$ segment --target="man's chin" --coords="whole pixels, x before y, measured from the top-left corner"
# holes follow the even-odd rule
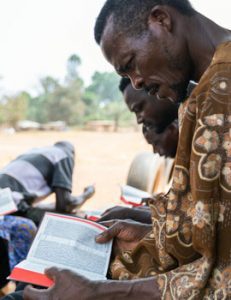
[[[151,145],[154,145],[153,135],[151,130],[146,130],[148,131],[143,132],[144,137],[147,143]]]
[[[160,156],[165,157],[167,156],[167,154],[162,148],[156,147],[156,146],[152,144],[153,151],[155,154],[159,154]]]

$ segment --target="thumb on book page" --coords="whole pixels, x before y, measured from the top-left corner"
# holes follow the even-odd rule
[[[56,281],[57,278],[60,273],[60,269],[59,269],[55,267],[50,267],[52,268],[49,268],[45,270],[45,274],[51,279],[55,281]]]
[[[115,224],[114,224],[108,229],[107,229],[99,235],[96,238],[96,242],[99,243],[106,243],[113,239],[115,237],[119,234],[120,230],[119,225],[118,227],[116,222]]]

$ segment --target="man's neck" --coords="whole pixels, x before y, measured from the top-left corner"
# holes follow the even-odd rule
[[[189,31],[187,33],[187,37],[190,55],[191,57],[194,69],[191,80],[198,82],[203,74],[210,64],[216,50],[217,46],[226,41],[231,41],[231,32],[226,29],[221,27],[215,23],[204,16],[198,13],[195,17],[191,19],[190,24],[188,27]]]

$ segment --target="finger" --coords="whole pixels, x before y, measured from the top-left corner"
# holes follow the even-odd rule
[[[119,207],[120,208],[121,207],[117,205],[115,206],[110,207],[104,211],[102,215],[104,215],[110,212],[117,211]]]
[[[100,224],[104,226],[109,227],[113,226],[117,221],[118,223],[118,220],[112,219],[114,220],[109,220],[100,222]]]
[[[59,276],[60,272],[60,269],[59,269],[55,267],[50,267],[52,268],[45,269],[45,274],[51,279],[55,281],[56,281],[58,276]]]
[[[100,219],[97,220],[97,222],[102,224],[107,221],[111,221],[112,219],[111,214],[105,214],[101,216]],[[105,226],[107,226],[106,224]]]
[[[23,299],[28,300],[49,300],[47,293],[47,291],[46,290],[36,289],[29,285],[27,286],[26,287],[23,292]]]
[[[99,243],[106,243],[113,239],[115,237],[119,234],[121,228],[120,227],[119,223],[115,223],[113,226],[106,230],[96,237],[96,242]],[[105,223],[107,222],[102,222]]]
[[[114,209],[112,208],[108,208],[110,209],[106,209],[102,214],[102,216],[103,216],[108,213],[112,210]]]

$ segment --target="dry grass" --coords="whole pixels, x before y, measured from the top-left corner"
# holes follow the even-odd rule
[[[80,194],[85,186],[95,183],[96,189],[95,195],[84,205],[83,209],[99,209],[114,204],[118,203],[120,191],[119,184],[125,184],[128,169],[133,158],[139,152],[147,150],[151,150],[144,140],[140,132],[99,132],[69,131],[67,132],[31,132],[17,133],[13,135],[0,134],[1,145],[0,150],[0,167],[2,167],[18,155],[33,147],[45,146],[50,145],[59,140],[67,140],[73,143],[76,149],[76,162],[73,180],[73,194]]]

